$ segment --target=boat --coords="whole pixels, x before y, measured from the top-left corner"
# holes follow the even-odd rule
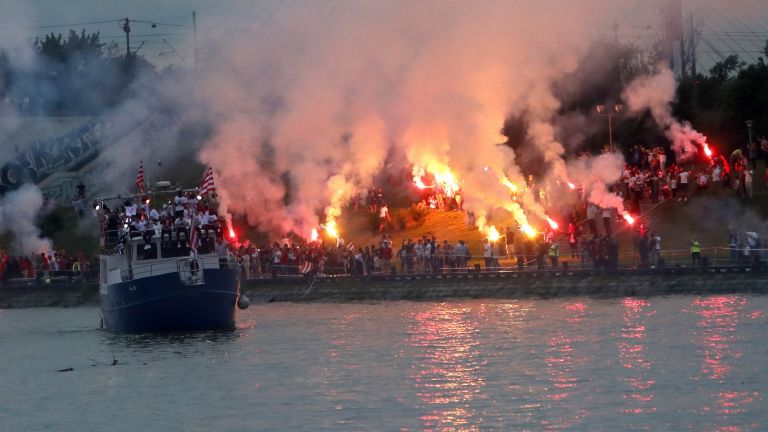
[[[223,242],[221,229],[214,225],[197,227],[196,251],[192,251],[190,239],[185,232],[167,229],[150,230],[152,234],[133,233],[121,237],[107,229],[102,230],[102,252],[100,256],[100,302],[103,327],[115,332],[134,333],[231,329],[235,327],[236,309],[240,295],[240,272],[238,263],[233,257],[221,258],[216,254],[215,242]],[[105,199],[95,202],[94,209],[104,208]]]

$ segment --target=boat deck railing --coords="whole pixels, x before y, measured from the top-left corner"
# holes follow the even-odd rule
[[[186,257],[184,258],[163,260],[159,262],[145,263],[135,265],[131,268],[121,270],[121,279],[125,281],[163,274],[173,273],[175,272],[180,273],[183,268],[190,268],[189,260],[192,258]],[[221,259],[216,256],[199,256],[194,258],[200,269],[213,268],[222,268],[224,267],[237,268],[237,262],[232,258]],[[181,262],[188,262],[186,266]]]

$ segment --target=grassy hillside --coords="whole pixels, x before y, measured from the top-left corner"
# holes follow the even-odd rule
[[[691,240],[695,238],[705,248],[728,246],[728,227],[736,231],[761,230],[768,234],[768,227],[765,223],[763,216],[768,208],[767,200],[763,197],[746,204],[734,197],[731,191],[718,188],[698,192],[691,189],[689,202],[665,201],[658,204],[643,204],[643,211],[635,225],[630,226],[623,221],[613,221],[613,229],[620,244],[620,253],[623,264],[633,264],[636,260],[633,236],[641,223],[649,227],[649,231],[661,235],[663,251],[680,250],[679,258],[687,259]],[[429,210],[423,223],[409,226],[403,230],[393,228],[384,233],[392,235],[396,251],[403,240],[435,235],[440,242],[447,240],[454,244],[460,239],[468,243],[472,255],[482,255],[482,244],[484,236],[477,228],[468,226],[464,212],[444,212]],[[342,237],[358,246],[378,245],[381,235],[373,226],[370,215],[366,210],[346,214],[339,222]],[[562,238],[560,242],[561,260],[569,261],[567,239]],[[512,219],[492,221],[502,232],[505,226],[512,223]],[[602,220],[598,220],[598,230],[602,233]],[[585,223],[581,229],[585,234],[589,231]],[[511,261],[502,261],[502,265],[512,265]]]

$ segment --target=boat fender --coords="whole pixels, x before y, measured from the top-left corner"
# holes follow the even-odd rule
[[[243,294],[241,294],[237,302],[237,306],[242,310],[244,310],[248,308],[250,304],[250,302],[247,296]]]

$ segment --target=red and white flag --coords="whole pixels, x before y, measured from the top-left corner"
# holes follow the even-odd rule
[[[306,274],[313,270],[313,264],[309,261],[305,261],[299,269],[302,274]]]
[[[145,182],[144,172],[143,161],[141,161],[137,176],[135,183],[142,193],[146,192],[145,191],[144,180]]]
[[[212,167],[209,167],[205,175],[200,187],[200,192],[199,192],[201,196],[206,194],[210,192],[215,192],[216,190],[214,182]]]
[[[193,223],[191,227],[190,228],[191,231],[190,236],[190,244],[191,256],[196,256],[198,249],[198,230],[194,223]]]

